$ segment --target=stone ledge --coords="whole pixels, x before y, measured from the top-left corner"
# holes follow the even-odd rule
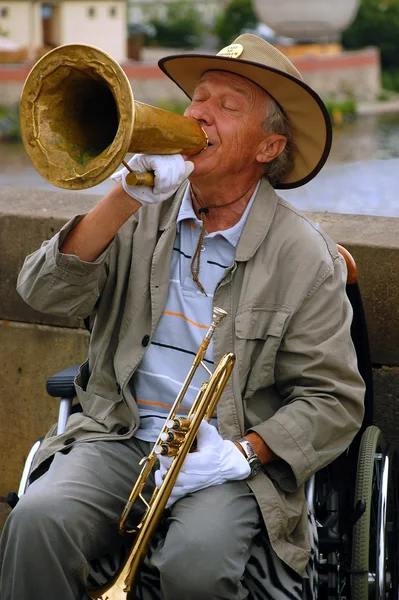
[[[333,54],[309,54],[305,56],[289,56],[290,60],[302,74],[315,71],[341,69],[369,66],[379,66],[379,51],[375,48],[367,48],[359,50],[338,52]],[[187,54],[183,51],[166,48],[164,49],[145,49],[145,62],[139,62],[132,60],[123,61],[121,65],[127,76],[132,81],[143,79],[163,79],[168,80],[168,78],[158,66],[157,61],[165,56],[177,54]],[[19,82],[24,83],[34,63],[30,62],[18,64],[0,64],[0,81],[7,82]],[[212,54],[214,53],[201,50],[192,52],[203,54]],[[284,46],[279,49],[284,52]]]
[[[323,230],[333,239],[347,248],[355,258],[358,270],[359,283],[362,295],[368,326],[373,363],[392,366],[399,365],[399,219],[395,218],[360,215],[346,215],[330,213],[306,213],[310,218],[318,223]]]
[[[0,297],[0,318],[14,321],[29,322],[66,327],[83,327],[82,321],[76,318],[62,318],[45,315],[34,310],[25,303],[16,291],[16,282],[18,274],[26,256],[40,247],[43,241],[49,239],[74,215],[84,213],[90,210],[98,200],[97,196],[66,191],[20,190],[9,187],[0,189]]]
[[[358,266],[359,277],[368,323],[373,362],[377,364],[399,365],[399,263],[399,218],[307,212],[308,216],[315,221],[338,243],[342,244],[353,254]],[[48,239],[70,218],[77,214],[85,213],[99,200],[98,196],[75,192],[33,190],[28,197],[26,191],[13,188],[0,189],[0,268],[2,275],[0,279],[0,318],[15,321],[72,327],[83,327],[79,319],[64,319],[47,316],[32,310],[24,303],[15,290],[16,279],[25,257],[40,246],[43,240]]]
[[[397,425],[399,421],[399,368],[382,368],[373,370],[374,394],[374,423],[380,428],[384,435],[385,439],[399,450],[399,433]]]
[[[3,371],[0,408],[0,496],[5,498],[10,490],[17,490],[25,459],[34,441],[46,433],[57,419],[59,404],[58,400],[47,395],[46,390],[46,381],[49,376],[69,366],[83,362],[87,356],[89,335],[84,330],[2,321],[0,319],[0,361]]]
[[[375,100],[380,90],[380,62],[378,49],[373,48],[368,48],[356,51],[343,51],[333,55],[308,55],[300,57],[289,57],[303,76],[305,81],[312,87],[324,98],[339,98],[346,99],[354,98],[360,101]],[[158,105],[189,102],[187,97],[179,87],[162,72],[154,60],[147,62],[138,62],[130,60],[123,62],[122,66],[131,84],[135,98],[141,102]],[[23,86],[32,64],[22,64],[18,65],[0,65],[0,95],[3,105],[11,106],[19,101]],[[157,58],[175,53],[170,49],[157,51]]]

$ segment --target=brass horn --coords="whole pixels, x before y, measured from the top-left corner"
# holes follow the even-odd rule
[[[56,48],[47,53],[34,65],[25,82],[21,97],[20,110],[21,133],[25,148],[36,170],[48,181],[55,186],[67,189],[85,189],[101,183],[117,169],[128,153],[165,154],[180,154],[195,155],[208,146],[207,135],[196,120],[135,101],[128,78],[118,63],[102,50],[88,45],[68,44]]]

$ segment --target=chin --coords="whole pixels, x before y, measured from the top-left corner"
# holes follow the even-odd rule
[[[215,171],[215,161],[212,157],[204,156],[206,155],[201,153],[197,155],[189,158],[194,163],[194,170],[192,174],[194,176],[205,175],[210,174]]]
[[[194,171],[190,174],[189,179],[193,181],[197,179],[198,178],[203,178],[207,176],[210,172],[210,170],[201,165],[195,165]]]

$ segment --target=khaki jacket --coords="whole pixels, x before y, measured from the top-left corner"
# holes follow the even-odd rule
[[[273,547],[280,558],[302,576],[309,556],[308,526],[304,484],[309,477],[344,451],[361,425],[363,414],[364,384],[358,372],[355,353],[350,336],[351,308],[345,293],[346,266],[334,243],[313,223],[277,195],[267,181],[263,180],[238,243],[235,262],[227,269],[214,294],[214,303],[229,313],[214,335],[214,359],[216,364],[225,352],[232,350],[238,357],[233,373],[218,404],[218,427],[223,437],[234,441],[250,430],[257,431],[279,458],[248,482],[256,497]],[[169,283],[169,268],[176,230],[176,219],[184,190],[184,184],[172,199],[161,205],[143,208],[125,223],[103,254],[93,263],[82,262],[75,256],[59,254],[58,248],[68,232],[81,217],[77,217],[25,261],[18,282],[18,293],[36,310],[56,315],[85,317],[95,310],[96,318],[92,333],[88,360],[81,367],[75,386],[84,412],[70,416],[65,434],[47,439],[40,449],[36,465],[41,464],[59,450],[78,442],[107,439],[122,439],[133,434],[139,423],[138,408],[127,384],[143,356],[164,309]]]

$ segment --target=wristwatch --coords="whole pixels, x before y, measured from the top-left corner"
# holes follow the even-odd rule
[[[254,477],[262,468],[262,464],[258,456],[253,449],[250,443],[245,437],[237,441],[243,449],[249,465],[251,470],[250,477]]]

